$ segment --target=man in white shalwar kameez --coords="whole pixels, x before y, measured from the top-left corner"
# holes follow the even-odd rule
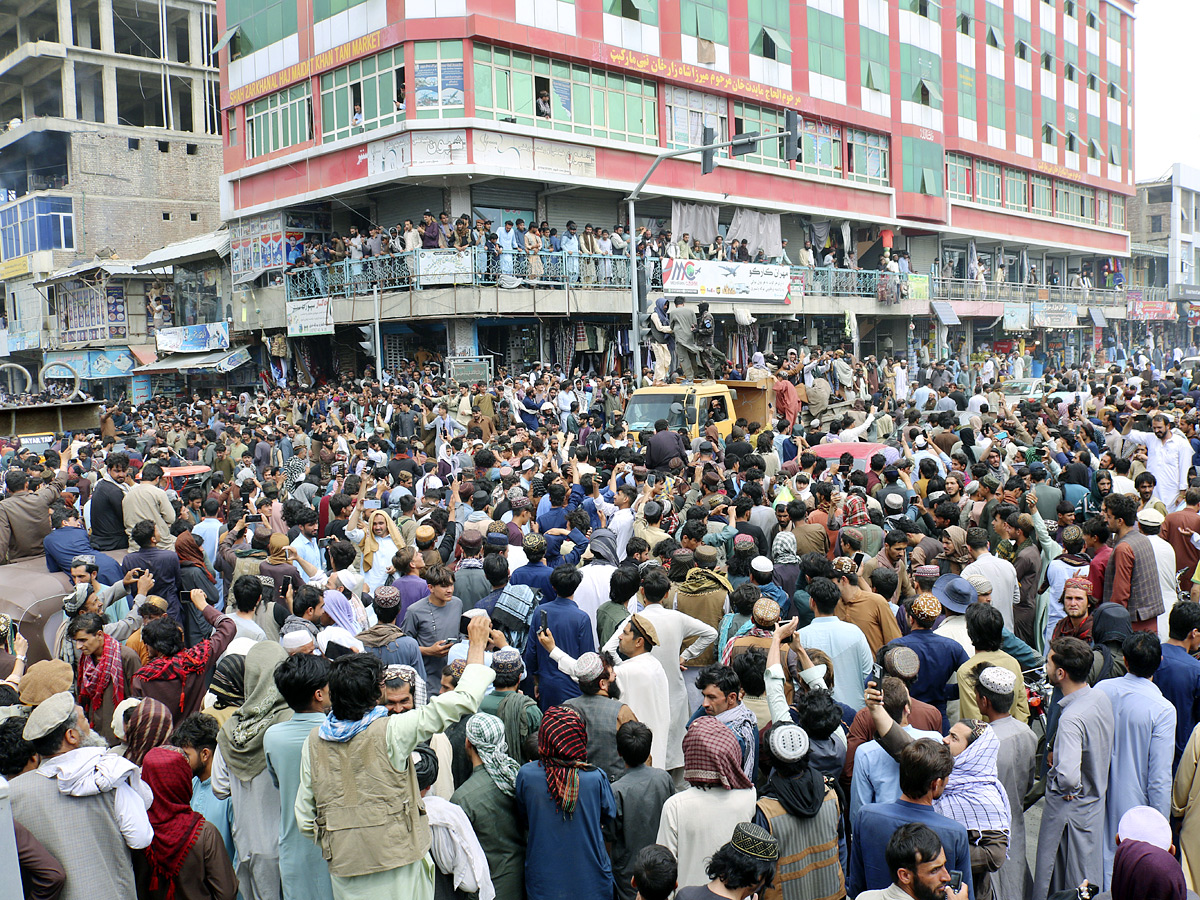
[[[659,637],[654,626],[640,613],[629,618],[617,632],[619,651],[624,658],[613,667],[619,697],[610,690],[608,695],[626,703],[639,722],[645,724],[652,732],[651,762],[655,767],[666,768],[662,762],[668,756],[667,747],[671,721],[670,691],[666,671],[652,653]],[[547,630],[539,633],[538,639],[561,670],[577,680],[581,677],[593,675],[587,669],[588,664],[593,666],[600,660],[593,654],[585,654],[577,660],[555,646],[552,633]]]
[[[661,663],[670,687],[670,726],[664,768],[672,770],[683,766],[682,743],[690,717],[687,690],[681,667],[692,659],[704,653],[717,637],[716,630],[703,621],[676,610],[664,608],[661,603],[671,588],[667,573],[660,568],[650,568],[643,575],[640,596],[644,607],[639,615],[652,624],[658,636],[650,653]],[[614,634],[604,646],[605,651],[616,651],[627,621]],[[683,643],[692,637],[696,640],[684,651]],[[628,704],[630,695],[624,695]]]
[[[500,274],[512,276],[514,269],[514,260],[517,248],[515,231],[512,227],[511,221],[505,221],[503,230],[497,235],[497,242],[500,248]]]

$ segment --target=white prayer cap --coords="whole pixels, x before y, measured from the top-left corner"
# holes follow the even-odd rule
[[[753,558],[751,562],[751,569],[761,574],[771,574],[773,571],[773,564],[770,557],[760,555]]]
[[[314,637],[305,629],[297,629],[283,635],[280,639],[281,647],[291,655],[312,643],[315,645]]]
[[[768,743],[771,753],[782,763],[792,763],[801,761],[809,754],[810,742],[808,735],[801,727],[791,724],[778,724],[771,728],[769,735]]]
[[[1164,514],[1152,507],[1146,507],[1137,514],[1137,519],[1139,523],[1154,528],[1161,527],[1165,520]]]
[[[1016,680],[1016,675],[1004,667],[992,666],[984,670],[979,677],[979,684],[986,689],[997,694],[1009,694],[1014,692]]]
[[[1122,841],[1136,840],[1151,844],[1168,851],[1172,844],[1171,828],[1167,819],[1156,809],[1146,806],[1137,806],[1128,810],[1121,818],[1118,824],[1117,835]]]

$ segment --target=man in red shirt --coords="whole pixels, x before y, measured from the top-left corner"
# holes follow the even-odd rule
[[[1105,572],[1113,551],[1108,542],[1111,532],[1103,516],[1095,516],[1082,525],[1085,537],[1085,549],[1091,560],[1088,576],[1091,586],[1091,596],[1097,598],[1103,597]]]
[[[1200,488],[1189,488],[1185,494],[1185,507],[1166,516],[1160,535],[1164,539],[1171,545],[1175,552],[1176,569],[1184,569],[1178,579],[1181,588],[1190,591],[1192,578],[1200,561],[1200,548],[1196,547],[1191,538],[1194,533],[1200,533]]]

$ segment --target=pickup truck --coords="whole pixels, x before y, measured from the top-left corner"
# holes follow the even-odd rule
[[[721,380],[638,388],[629,398],[624,413],[633,440],[639,442],[643,434],[653,434],[656,420],[665,419],[671,429],[686,428],[692,439],[699,437],[710,423],[715,425],[721,438],[728,438],[734,422],[740,417],[766,425],[774,420],[774,393],[771,382],[765,380],[747,381]]]

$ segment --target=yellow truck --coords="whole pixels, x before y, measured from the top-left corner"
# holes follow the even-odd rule
[[[692,439],[700,436],[709,424],[715,425],[721,438],[728,438],[735,421],[743,416],[747,421],[770,425],[774,419],[774,393],[771,380],[748,381],[720,380],[683,384],[674,384],[639,388],[629,398],[624,413],[633,441],[640,442],[642,433],[653,434],[656,420],[665,419],[672,430],[686,426]]]

